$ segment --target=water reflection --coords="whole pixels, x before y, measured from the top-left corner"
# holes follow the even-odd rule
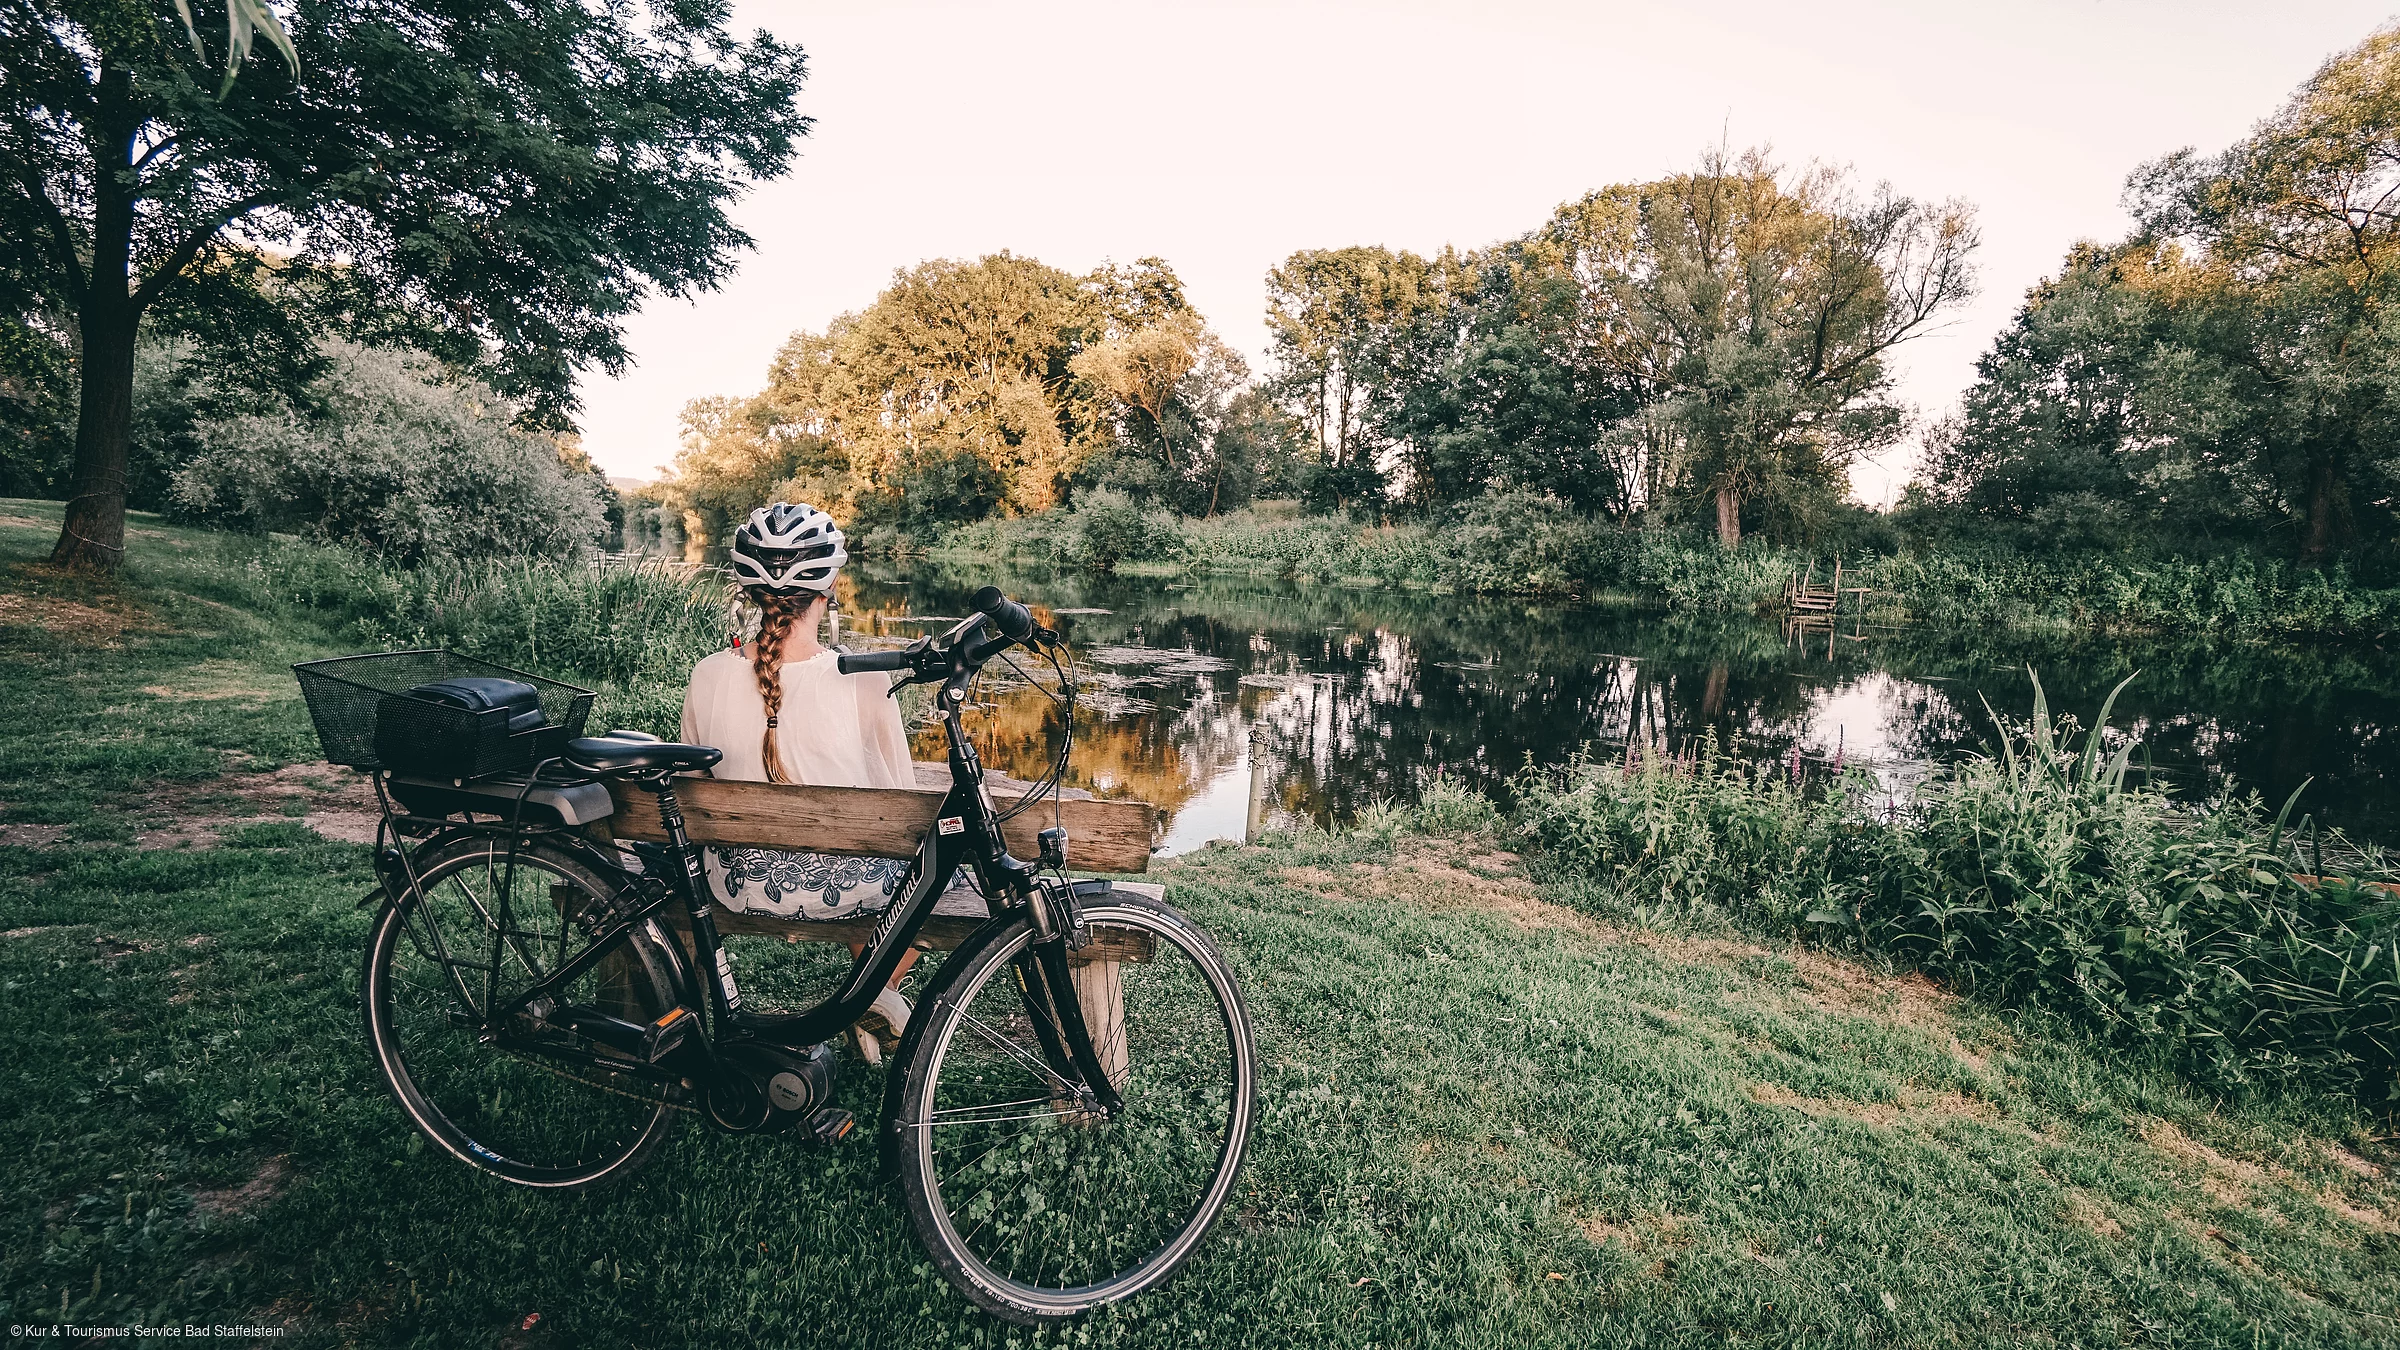
[[[1069,635],[1091,674],[1077,728],[1076,782],[1106,795],[1136,796],[1169,809],[1168,848],[1239,836],[1255,790],[1270,821],[1344,821],[1376,799],[1408,800],[1437,772],[1495,791],[1526,761],[1555,762],[1581,746],[1613,755],[1628,743],[1680,751],[1708,732],[1746,756],[1870,765],[1898,791],[1930,761],[1980,747],[1990,731],[1983,704],[2021,720],[2033,704],[2027,665],[2039,669],[2054,708],[2089,716],[2118,679],[2140,670],[2113,720],[2146,745],[2137,761],[2187,795],[2207,795],[2230,778],[2277,798],[2313,777],[2306,803],[2331,823],[2389,840],[2400,685],[2378,653],[2133,643],[2085,638],[1847,628],[1789,634],[1764,621],[1211,579],[1176,585],[1034,574],[954,576],[923,566],[912,571],[857,569],[845,590],[845,625],[860,627],[909,615],[961,614],[972,587],[994,580],[1041,608]],[[990,763],[1018,776],[1037,776],[1057,743],[1058,713],[1037,690],[998,694],[976,730]]]

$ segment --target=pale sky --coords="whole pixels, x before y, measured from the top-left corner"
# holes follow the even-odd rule
[[[675,453],[678,409],[693,396],[755,392],[784,337],[870,303],[895,270],[928,258],[1014,251],[1078,273],[1109,259],[1166,258],[1215,328],[1263,369],[1265,272],[1299,248],[1378,244],[1424,252],[1517,236],[1584,191],[1687,169],[1711,143],[1769,144],[1786,164],[1826,160],[1920,198],[1964,197],[1980,210],[1982,292],[1942,330],[1901,350],[1902,394],[1930,416],[1953,407],[1981,352],[2074,240],[2122,235],[2121,184],[2138,162],[2186,145],[2217,149],[2274,109],[2320,62],[2391,18],[2394,0],[2253,4],[2157,0],[2015,0],[2001,4],[1722,0],[1709,4],[983,4],[745,2],[737,27],[766,27],[806,48],[812,72],[800,104],[818,121],[788,176],[753,190],[734,213],[758,243],[723,289],[690,302],[656,298],[628,327],[637,365],[621,380],[585,380],[584,446],[612,474],[650,479]],[[1883,505],[1907,476],[1913,443],[1853,472],[1860,499]]]

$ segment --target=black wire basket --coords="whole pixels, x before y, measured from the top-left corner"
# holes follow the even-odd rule
[[[523,768],[561,753],[566,741],[581,735],[595,696],[594,691],[440,649],[426,649],[329,658],[293,666],[327,761],[338,765],[463,780]],[[469,710],[411,694],[418,685],[465,676],[491,676],[524,682],[538,691],[542,725],[511,731],[508,709]]]

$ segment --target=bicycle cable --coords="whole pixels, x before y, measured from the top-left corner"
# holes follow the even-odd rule
[[[1057,675],[1061,693],[1055,694],[1026,672],[1005,652],[997,654],[1022,681],[1038,690],[1062,712],[1063,730],[1059,750],[1045,774],[1026,794],[1004,811],[997,813],[994,819],[1005,823],[1047,797],[1052,800],[1054,824],[1063,827],[1063,776],[1069,760],[1074,737],[1074,716],[1077,686],[1059,659],[1058,650],[1064,643],[1048,643],[1043,648]]]

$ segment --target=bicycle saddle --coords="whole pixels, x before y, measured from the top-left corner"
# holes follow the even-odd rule
[[[564,755],[574,766],[602,774],[630,771],[659,772],[706,769],[719,762],[724,753],[715,747],[647,740],[625,740],[605,738],[580,738],[567,741]]]

